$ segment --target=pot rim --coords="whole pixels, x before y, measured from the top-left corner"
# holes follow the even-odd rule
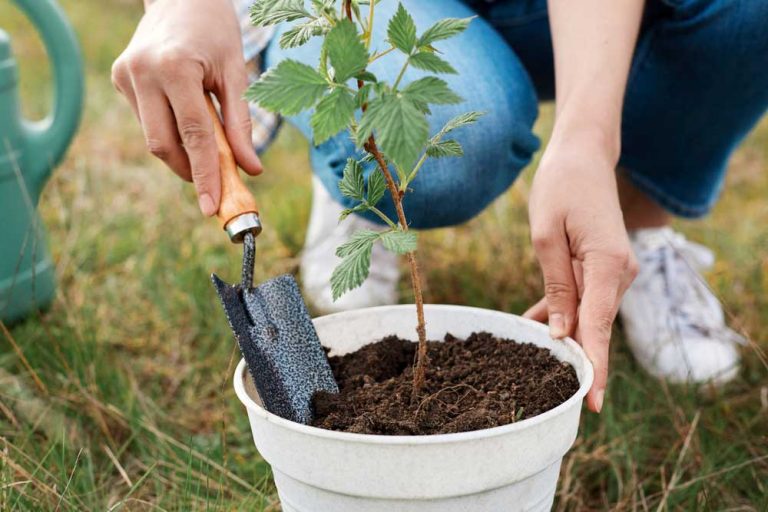
[[[466,432],[428,435],[387,435],[365,434],[334,431],[290,421],[267,411],[253,400],[246,391],[243,377],[246,371],[246,364],[243,357],[237,365],[234,375],[234,389],[239,399],[248,410],[264,420],[301,434],[340,441],[366,444],[407,445],[423,445],[455,443],[505,435],[533,427],[563,413],[574,406],[581,406],[573,402],[581,402],[592,385],[594,374],[593,367],[582,347],[572,338],[568,337],[560,341],[566,344],[578,354],[582,361],[586,375],[579,388],[570,398],[556,407],[536,416],[518,422],[491,428]],[[544,324],[509,313],[484,308],[456,305],[434,304],[424,304],[427,309],[454,309],[484,311],[514,316],[521,322],[534,329],[549,331]],[[364,311],[373,313],[383,310],[401,309],[405,310],[416,307],[412,304],[395,305],[364,308],[317,317],[327,319]]]

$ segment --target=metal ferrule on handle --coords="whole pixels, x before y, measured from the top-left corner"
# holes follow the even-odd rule
[[[235,243],[242,243],[245,234],[249,232],[253,233],[254,237],[261,233],[262,229],[260,219],[257,213],[246,213],[232,219],[225,226],[225,230],[229,236],[231,241]]]
[[[263,230],[258,213],[258,209],[254,197],[245,185],[241,178],[231,149],[227,140],[223,125],[209,95],[206,94],[206,99],[213,124],[219,155],[221,182],[221,196],[219,209],[216,215],[222,228],[226,231],[233,243],[242,243],[245,234],[249,232],[256,236]]]

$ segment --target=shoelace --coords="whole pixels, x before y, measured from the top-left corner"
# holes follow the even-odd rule
[[[667,242],[643,251],[638,255],[645,275],[650,276],[655,274],[663,276],[665,292],[669,300],[669,308],[666,321],[671,332],[676,332],[681,338],[686,334],[697,334],[727,342],[745,344],[746,340],[740,335],[725,325],[720,303],[698,273],[712,267],[714,260],[713,254],[708,248],[690,241],[680,234],[674,233],[664,237]]]

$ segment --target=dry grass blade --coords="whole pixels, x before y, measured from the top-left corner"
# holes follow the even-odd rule
[[[675,487],[677,490],[681,490],[702,482],[737,470],[764,461],[768,461],[768,455],[762,455],[746,461],[703,475],[691,479],[685,482],[680,484]]]
[[[137,482],[132,486],[124,497],[118,502],[114,505],[108,509],[108,512],[114,512],[122,508],[134,493],[139,489],[149,476],[154,471],[157,466],[157,462],[149,467]]]
[[[65,503],[72,508],[75,509],[78,508],[62,494],[58,493],[55,489],[37,478],[34,478],[32,474],[10,458],[8,454],[3,451],[0,451],[0,459],[23,478],[29,481],[32,485],[41,490],[46,494],[56,499],[58,503]]]
[[[679,454],[674,468],[667,485],[665,487],[664,493],[656,510],[660,512],[666,507],[667,500],[670,494],[674,489],[679,479],[683,461],[690,446],[693,436],[696,431],[699,421],[701,415],[700,411],[697,411],[689,428],[682,447]]]
[[[117,458],[108,446],[103,443],[101,446],[107,456],[114,465],[123,480],[129,488],[133,486],[133,484],[130,478],[125,470]]]
[[[2,412],[11,423],[13,427],[18,428],[20,425],[18,420],[11,409],[0,400],[0,412]]]

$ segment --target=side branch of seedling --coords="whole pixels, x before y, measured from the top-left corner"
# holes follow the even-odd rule
[[[335,252],[342,260],[330,277],[334,301],[344,293],[361,285],[369,275],[373,245],[379,241],[387,250],[407,256],[417,312],[417,332],[419,341],[413,386],[414,396],[418,395],[424,384],[427,361],[426,333],[421,278],[417,256],[417,237],[410,229],[403,205],[404,198],[427,158],[462,156],[463,150],[457,141],[444,137],[454,130],[475,122],[481,114],[473,111],[452,119],[436,134],[430,137],[427,118],[431,113],[430,106],[462,102],[443,79],[429,75],[400,86],[409,66],[430,73],[457,73],[450,63],[442,58],[433,43],[452,37],[464,31],[472,18],[448,18],[436,22],[419,36],[413,19],[401,3],[387,25],[387,48],[370,53],[376,3],[382,0],[342,0],[337,11],[337,0],[311,0],[311,10],[305,9],[304,0],[257,0],[251,11],[252,23],[262,26],[294,21],[296,25],[283,33],[279,44],[284,48],[301,46],[317,35],[323,39],[317,68],[289,59],[282,61],[248,89],[247,98],[259,102],[262,107],[287,116],[295,115],[304,110],[315,109],[311,119],[314,143],[319,144],[345,130],[365,154],[361,159],[349,158],[339,185],[340,192],[354,204],[341,213],[341,222],[350,214],[369,212],[380,218],[389,228],[382,231],[359,230]],[[406,56],[395,81],[391,85],[379,80],[368,68],[369,64],[396,52]],[[396,215],[395,221],[376,206],[387,192],[391,195]],[[366,162],[375,165],[365,180],[363,166]],[[360,5],[367,5],[367,18],[362,14]]]

